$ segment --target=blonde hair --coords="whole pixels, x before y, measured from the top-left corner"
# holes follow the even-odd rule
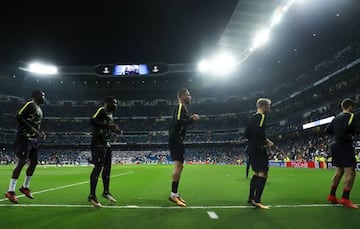
[[[184,88],[180,89],[177,93],[177,97],[179,100],[181,96],[187,92],[188,92],[188,89],[187,88]]]
[[[257,108],[261,108],[265,106],[269,106],[271,104],[271,100],[267,98],[259,98],[256,103]]]

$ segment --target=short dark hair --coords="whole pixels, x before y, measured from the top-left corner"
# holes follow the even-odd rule
[[[106,98],[105,96],[104,103],[108,103],[114,100],[115,100],[117,99],[113,96],[107,96]]]
[[[349,98],[345,99],[344,99],[341,104],[342,109],[348,109],[349,106],[355,106],[356,104],[357,103],[353,100]]]
[[[33,91],[32,92],[31,97],[35,99],[41,97],[44,92],[41,90],[35,90]]]
[[[188,91],[188,89],[187,88],[184,88],[180,89],[177,93],[177,98],[181,98],[179,97]]]

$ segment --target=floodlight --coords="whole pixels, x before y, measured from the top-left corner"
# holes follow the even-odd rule
[[[19,67],[19,69],[25,71],[30,72],[35,74],[44,75],[53,75],[58,74],[58,69],[56,66],[52,65],[45,64],[37,62],[32,63],[28,64],[28,66],[24,68],[23,67]]]
[[[206,59],[199,62],[198,66],[198,70],[201,72],[205,72],[217,74],[226,75],[234,70],[238,64],[238,62],[236,59],[236,57],[229,53],[224,51],[223,51],[209,59]]]
[[[264,29],[263,29],[256,34],[258,35],[256,35],[254,40],[252,44],[252,49],[255,49],[266,43],[269,39],[270,37],[270,29],[268,28]]]

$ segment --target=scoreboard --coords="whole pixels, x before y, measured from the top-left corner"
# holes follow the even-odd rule
[[[180,73],[197,72],[197,65],[189,63],[178,63],[174,64],[158,63],[134,63],[114,64],[110,64],[100,64],[89,66],[58,66],[58,75],[81,75],[85,76],[94,75],[98,77],[105,77],[112,78],[117,77],[119,78],[136,77],[161,76],[173,73]],[[26,62],[20,62],[18,68],[19,70],[23,70],[28,68]]]
[[[166,74],[168,71],[168,65],[164,64],[99,64],[101,65],[96,65],[94,68],[94,73],[99,76],[110,77],[129,77],[142,76],[161,75]]]

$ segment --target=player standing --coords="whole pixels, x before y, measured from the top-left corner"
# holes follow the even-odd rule
[[[265,209],[269,209],[269,207],[262,204],[261,202],[261,198],[267,178],[268,174],[269,166],[267,151],[267,147],[271,147],[275,144],[267,138],[265,133],[266,127],[266,123],[265,114],[270,110],[271,100],[264,98],[258,99],[256,104],[257,108],[257,113],[253,115],[245,130],[245,136],[248,140],[248,147],[249,161],[254,172],[253,176],[250,183],[250,191],[248,201],[248,203],[258,208]]]
[[[334,135],[335,141],[330,147],[332,158],[332,165],[335,166],[335,173],[332,179],[332,184],[330,193],[328,197],[328,201],[335,204],[339,203],[343,204],[343,206],[356,209],[359,207],[352,203],[349,198],[351,189],[352,189],[356,174],[355,169],[356,163],[354,146],[353,148],[352,144],[353,142],[351,136],[356,133],[360,133],[360,126],[358,121],[354,113],[356,102],[350,99],[346,99],[342,101],[342,112],[335,117],[325,130],[325,132],[329,134]],[[336,197],[336,190],[345,172],[344,187],[342,197],[339,201]]]
[[[93,169],[90,176],[90,193],[88,197],[88,201],[95,207],[102,207],[96,196],[96,188],[99,176],[102,171],[103,191],[102,196],[107,199],[116,204],[116,199],[112,196],[109,190],[112,156],[111,143],[110,145],[112,131],[117,134],[121,134],[122,132],[119,128],[114,122],[113,115],[117,108],[117,99],[114,97],[106,97],[104,101],[104,105],[97,109],[97,110],[90,120],[90,123],[93,127],[92,139],[91,144],[92,159],[91,161],[94,165]]]
[[[185,150],[184,143],[185,136],[188,125],[195,121],[199,119],[199,115],[195,114],[189,115],[186,105],[191,104],[191,99],[190,92],[186,89],[182,89],[177,93],[177,97],[179,102],[173,113],[172,120],[169,131],[169,148],[171,156],[174,162],[174,168],[172,176],[172,190],[170,195],[169,200],[175,203],[179,206],[186,207],[185,200],[181,198],[178,192],[178,188],[181,175],[183,168]]]

